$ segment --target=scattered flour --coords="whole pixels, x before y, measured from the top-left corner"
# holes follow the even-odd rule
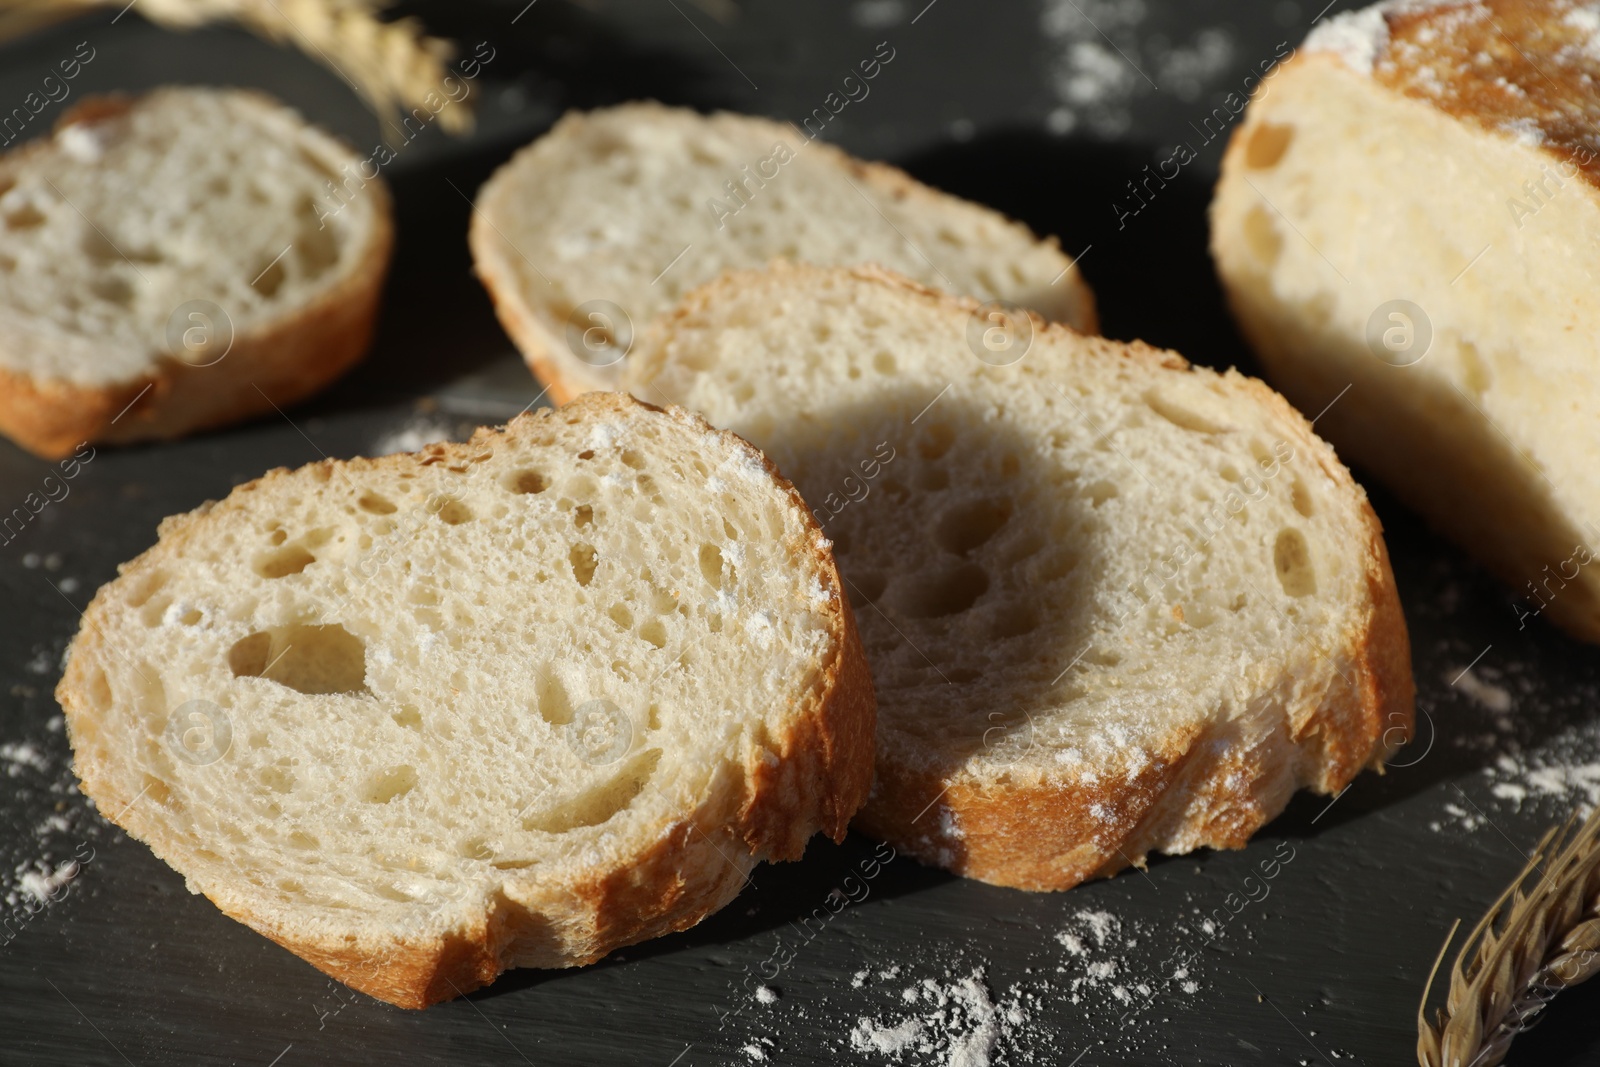
[[[75,879],[94,854],[80,826],[84,809],[68,759],[53,757],[54,744],[22,740],[0,743],[0,770],[9,781],[2,815],[13,824],[31,825],[31,831],[7,836],[0,858],[0,887],[0,946],[16,932]],[[45,725],[50,734],[59,734],[65,726],[59,714]]]
[[[1444,680],[1462,691],[1479,704],[1488,710],[1501,714],[1509,713],[1513,707],[1512,695],[1505,687],[1486,680],[1475,673],[1471,668],[1457,671],[1446,671]]]
[[[947,1067],[991,1067],[1004,1040],[1027,1018],[1027,1013],[1015,1002],[997,1006],[989,992],[983,968],[976,968],[965,976],[940,982],[930,978],[902,991],[902,998],[916,1013],[894,1022],[882,1022],[862,1016],[850,1034],[850,1046],[858,1052],[872,1052],[895,1057],[912,1051]]]
[[[447,422],[436,417],[425,415],[419,415],[413,417],[403,425],[380,436],[370,446],[369,453],[373,458],[401,452],[414,452],[433,443],[452,439],[452,426]]]
[[[1230,34],[1222,28],[1202,28],[1187,43],[1172,45],[1159,35],[1141,35],[1140,30],[1150,13],[1146,0],[1044,0],[1040,25],[1044,38],[1053,48],[1049,77],[1058,104],[1046,121],[1051,132],[1067,135],[1082,126],[1103,137],[1126,133],[1133,125],[1132,105],[1138,99],[1161,92],[1187,103],[1197,103],[1234,62],[1236,47]]]

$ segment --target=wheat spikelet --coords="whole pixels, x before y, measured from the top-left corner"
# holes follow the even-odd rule
[[[1576,815],[1544,835],[1518,876],[1470,932],[1452,967],[1446,1004],[1430,1024],[1426,1016],[1427,995],[1457,927],[1441,949],[1418,1009],[1418,1056],[1420,1067],[1494,1067],[1502,1062],[1516,1036],[1536,1022],[1538,1014],[1554,995],[1600,972],[1600,811],[1598,807],[1580,826]]]
[[[425,35],[419,20],[408,18],[386,23],[375,17],[388,0],[137,0],[137,11],[151,21],[171,28],[188,29],[220,21],[234,22],[275,43],[292,45],[341,76],[381,116],[392,117],[397,111],[422,106],[431,93],[443,98],[442,82],[454,47],[447,41]],[[8,39],[98,6],[122,7],[125,0],[0,0],[0,40]],[[439,124],[451,132],[463,132],[471,127],[471,112],[467,106],[448,106],[437,112]]]

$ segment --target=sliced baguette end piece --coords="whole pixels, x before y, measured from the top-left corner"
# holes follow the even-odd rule
[[[294,173],[279,173],[279,185],[299,188],[301,210],[330,216],[314,237],[256,248],[236,247],[239,238],[212,227],[184,235],[187,240],[213,244],[215,270],[242,272],[230,280],[184,276],[170,285],[160,276],[166,266],[125,259],[121,210],[144,216],[155,213],[143,199],[174,195],[172,189],[141,185],[132,206],[117,207],[121,193],[101,204],[78,188],[50,197],[46,226],[62,230],[62,239],[97,245],[102,264],[85,258],[73,291],[104,289],[130,301],[131,310],[115,336],[102,336],[80,323],[32,314],[36,294],[18,293],[24,306],[5,307],[0,286],[0,319],[13,327],[0,351],[0,432],[42,458],[60,459],[84,442],[117,444],[174,438],[243,420],[292,404],[320,391],[362,359],[370,344],[393,243],[391,199],[381,176],[361,180],[356,154],[269,96],[250,90],[167,88],[132,97],[117,94],[86,98],[61,116],[53,134],[0,157],[0,200],[47,196],[51,183],[34,179],[59,166],[75,168],[91,183],[95,167],[116,166],[91,154],[164,150],[125,131],[135,121],[186,123],[195,104],[227,115],[233,128],[216,128],[213,143],[249,153],[239,136],[277,140],[302,152]],[[238,312],[227,354],[196,366],[172,357],[163,316],[191,300],[205,300]],[[326,272],[311,286],[289,281],[288,305],[274,309],[271,299],[242,313],[240,297],[270,270],[292,272],[300,244],[316,248],[308,260]],[[40,355],[52,345],[71,352],[72,365]],[[321,266],[322,242],[331,230],[333,262]],[[163,287],[160,297],[137,294],[141,286]],[[234,163],[243,176],[255,170],[248,159]],[[220,329],[215,322],[194,320],[202,330]],[[289,219],[264,229],[293,230]],[[252,203],[238,212],[275,210]],[[341,184],[337,201],[323,186]],[[140,302],[159,304],[154,313]]]
[[[823,141],[807,139],[792,125],[726,111],[708,115],[647,101],[564,115],[549,132],[516,153],[480,189],[468,236],[476,272],[488,290],[500,321],[552,398],[562,403],[585,391],[619,388],[626,358],[599,367],[579,358],[568,340],[568,316],[590,300],[607,300],[624,309],[635,338],[691,288],[727,270],[756,268],[777,259],[829,265],[876,261],[925,282],[1026,306],[1089,333],[1098,329],[1093,294],[1055,237],[1043,239],[1000,213],[928,187],[891,165],[859,160]],[[726,182],[743,181],[748,203],[721,221],[707,208],[720,198],[735,204]],[[791,154],[758,189],[752,175],[780,144]],[[770,207],[780,197],[788,202],[781,214]]]

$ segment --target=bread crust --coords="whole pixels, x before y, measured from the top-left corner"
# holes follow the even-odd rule
[[[1347,654],[1335,667],[1335,685],[1314,700],[1301,696],[1294,677],[1281,678],[1246,721],[1232,720],[1171,732],[1145,751],[1146,765],[1131,775],[1102,774],[1094,781],[1044,776],[1014,763],[1002,789],[960,770],[950,774],[879,755],[872,793],[854,826],[929,865],[994,884],[1036,891],[1061,890],[1144,863],[1150,852],[1186,852],[1200,847],[1241,849],[1258,829],[1280,813],[1295,790],[1307,787],[1325,795],[1339,792],[1364,768],[1376,769],[1413,734],[1414,690],[1408,633],[1379,521],[1360,487],[1299,411],[1265,383],[1230,370],[1220,380],[1242,399],[1268,408],[1299,454],[1313,456],[1345,496],[1356,502],[1365,537],[1361,552],[1367,601],[1360,621],[1334,643]],[[778,262],[759,274],[813,281],[830,276],[852,277],[911,293],[942,311],[970,315],[981,305],[974,299],[943,293],[880,267],[825,268]],[[659,359],[675,324],[703,314],[747,281],[731,273],[691,293],[657,325],[644,351]],[[1113,358],[1127,359],[1153,370],[1184,371],[1191,366],[1180,354],[1143,344],[1087,339]],[[1031,314],[1035,342],[1056,333],[1084,337],[1070,327]],[[641,362],[634,372],[651,377],[657,368]]]
[[[558,405],[596,388],[619,388],[620,367],[597,374],[568,352],[562,326],[540,303],[527,301],[505,246],[509,244],[494,222],[496,200],[510,195],[517,177],[513,170],[519,157],[537,144],[538,140],[522,149],[496,171],[479,192],[468,233],[476,272],[487,290],[500,322],[550,396]],[[806,147],[863,184],[891,199],[916,201],[935,213],[956,198],[917,181],[901,169],[888,164],[861,160],[826,142],[812,140]],[[1097,332],[1098,324],[1093,294],[1074,265],[1068,263],[1061,296],[1051,307],[1034,309],[1054,319],[1069,321],[1086,333]],[[715,112],[706,121],[734,121],[762,130],[773,139],[789,142],[796,131],[789,125],[729,112]],[[637,115],[643,121],[683,115],[683,111],[648,100],[610,109]],[[575,111],[567,113],[541,140],[589,122],[592,113]],[[985,206],[1005,226],[1025,231],[1038,242],[1060,252],[1058,237],[1037,238],[1025,225]],[[646,329],[647,323],[634,323],[636,332]]]
[[[225,884],[194,885],[221,909],[349,986],[403,1008],[422,1008],[487,985],[512,966],[563,967],[589,964],[626,945],[691,927],[735,898],[760,860],[798,859],[815,829],[839,841],[868,793],[872,773],[875,706],[867,663],[828,543],[791,485],[754,446],[681,409],[665,409],[619,394],[587,394],[562,413],[670,419],[762,463],[806,523],[806,553],[823,577],[833,642],[816,682],[779,737],[756,737],[742,766],[724,765],[720,773],[740,779],[735,790],[710,789],[698,810],[665,822],[621,864],[593,871],[577,884],[544,885],[539,878],[508,879],[483,911],[454,916],[449,934],[405,940],[360,941],[343,930],[319,930],[261,911],[247,894]],[[69,737],[77,738],[95,713],[89,691],[94,665],[114,655],[107,638],[108,624],[130,585],[207,534],[207,514],[223,503],[166,519],[156,545],[120,568],[120,577],[100,589],[86,611],[56,695],[65,711]],[[181,846],[167,838],[158,803],[136,803],[84,746],[75,744],[75,772],[97,807],[168,862]],[[341,468],[358,477],[363,469],[472,462],[503,433],[522,433],[555,413],[518,416],[504,431],[480,430],[469,443],[437,443],[418,453],[339,462],[326,460],[303,467],[327,478]],[[235,489],[234,494],[256,493],[294,475],[282,467]],[[761,758],[763,747],[778,759]]]
[[[101,386],[86,386],[63,379],[41,377],[8,369],[2,356],[6,339],[0,337],[0,432],[42,459],[60,459],[85,442],[115,444],[171,439],[250,418],[294,403],[321,390],[361,360],[370,345],[393,245],[391,197],[380,175],[367,183],[362,195],[373,197],[373,228],[353,270],[302,307],[253,331],[236,335],[226,355],[210,366],[193,366],[163,355],[144,376]],[[58,132],[76,123],[100,120],[133,110],[139,99],[115,95],[87,98],[63,114],[55,128]],[[15,164],[50,147],[38,140],[6,157]],[[262,94],[255,94],[276,109],[284,106]]]

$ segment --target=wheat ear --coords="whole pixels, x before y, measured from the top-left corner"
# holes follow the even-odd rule
[[[1600,969],[1600,810],[1599,806],[1580,825],[1576,814],[1543,836],[1519,874],[1467,936],[1452,967],[1446,1004],[1430,1023],[1425,1010],[1435,974],[1449,944],[1447,938],[1418,1008],[1418,1059],[1421,1067],[1495,1067],[1503,1061],[1515,1037],[1534,1023],[1540,1011],[1558,992],[1587,980]]]

